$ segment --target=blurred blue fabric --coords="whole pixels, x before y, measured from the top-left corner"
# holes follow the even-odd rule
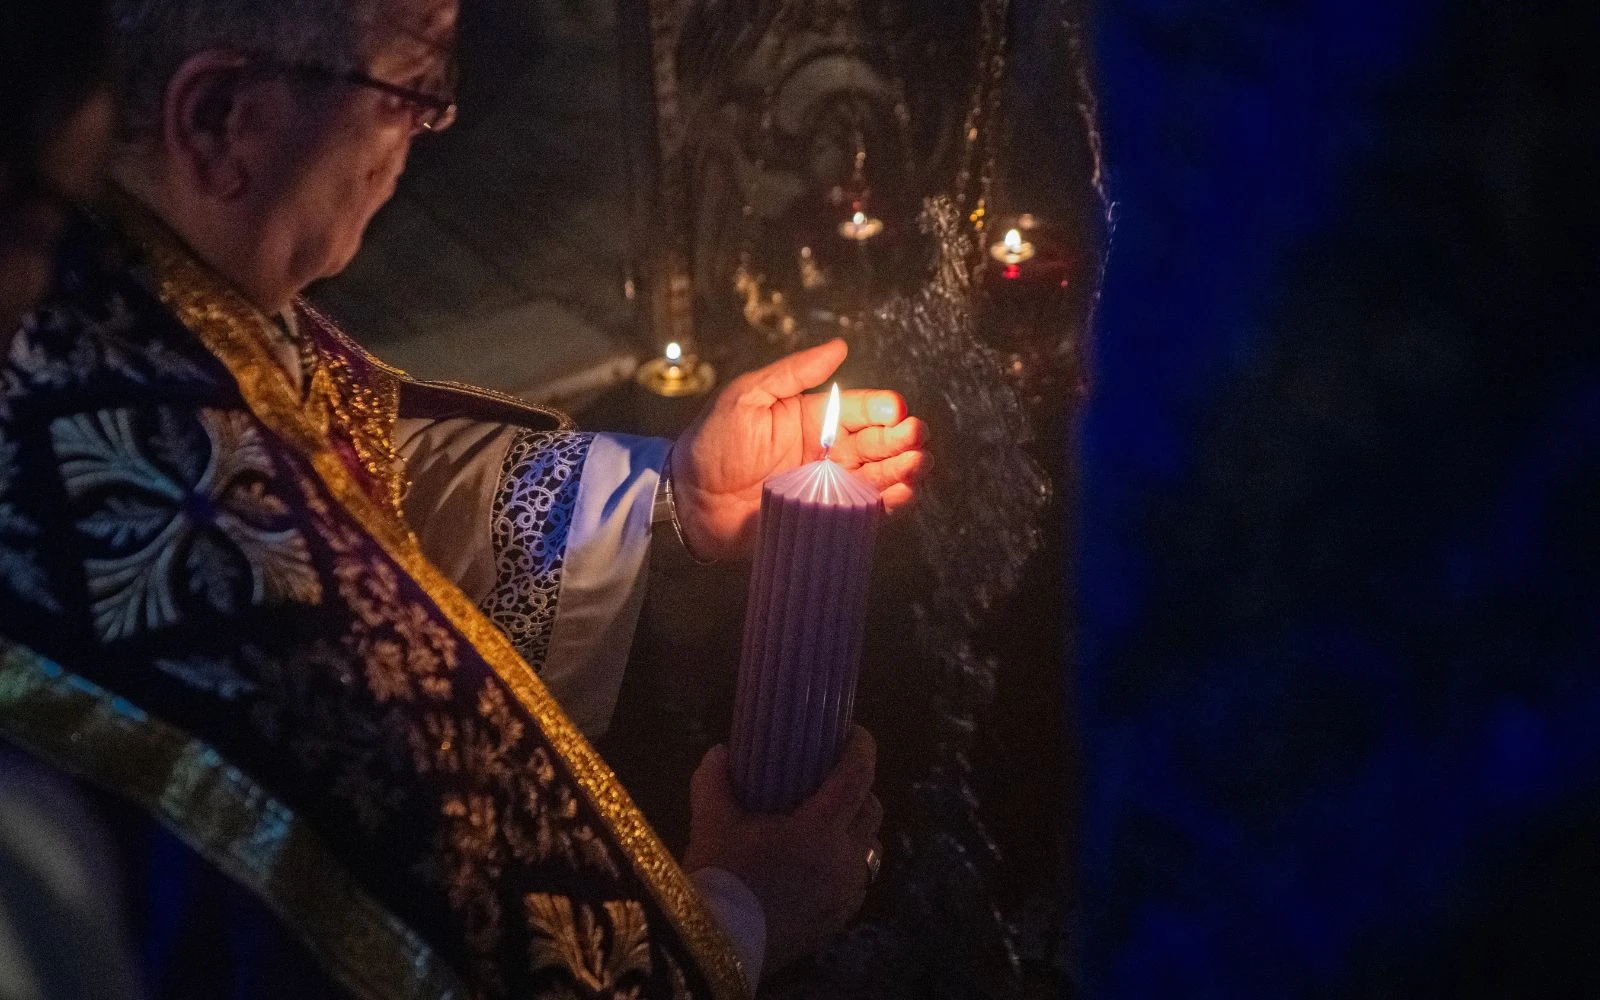
[[[1594,298],[1600,141],[1594,12],[1413,1],[1134,2],[1099,8],[1095,55],[1114,210],[1105,286],[1094,333],[1093,396],[1082,433],[1078,690],[1086,785],[1078,975],[1084,997],[1600,996],[1600,967],[1591,932],[1600,925],[1600,517],[1600,337]]]

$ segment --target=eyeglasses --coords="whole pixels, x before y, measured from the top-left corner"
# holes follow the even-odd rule
[[[433,133],[442,132],[456,120],[458,104],[454,98],[425,92],[380,80],[359,71],[341,71],[311,63],[273,61],[271,67],[296,75],[369,88],[397,98],[411,108],[416,127]]]

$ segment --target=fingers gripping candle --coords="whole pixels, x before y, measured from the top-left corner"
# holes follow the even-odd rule
[[[864,626],[864,607],[876,534],[885,508],[876,488],[827,458],[838,429],[839,389],[833,385],[822,429],[823,458],[768,479],[763,488],[758,539],[750,584],[730,750],[731,782],[742,804],[757,812],[788,812],[810,795],[837,763],[851,723]]]

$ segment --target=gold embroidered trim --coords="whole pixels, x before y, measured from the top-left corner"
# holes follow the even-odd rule
[[[373,362],[380,373],[375,377],[358,378],[344,357],[320,351],[305,331],[286,330],[299,354],[305,382],[304,398],[275,361],[271,366],[304,412],[306,431],[323,440],[335,421],[346,433],[357,462],[383,491],[396,516],[403,519],[403,500],[408,484],[395,440],[401,381],[408,378],[403,372],[378,362],[346,337],[308,304],[297,298],[297,303],[334,333],[339,342],[356,355]],[[102,200],[102,208],[140,249],[179,248],[179,238],[134,197],[112,186]],[[242,324],[243,331],[257,339],[265,349],[274,321],[238,296],[252,322]]]
[[[320,350],[312,338],[302,330],[294,335],[307,380],[307,404],[321,407],[329,416],[321,418],[326,421],[336,420],[347,431],[357,459],[370,477],[385,490],[389,503],[403,517],[403,500],[408,488],[404,464],[394,441],[399,407],[400,382],[392,369],[379,365],[377,374],[358,379],[345,357]],[[346,340],[328,320],[302,302],[300,307],[358,356],[375,361]]]
[[[455,974],[419,935],[361,891],[308,825],[209,746],[66,670],[31,650],[0,637],[0,734],[45,760],[143,808],[217,868],[262,900],[314,951],[337,981],[354,994],[372,1000],[458,1000],[469,995]]]
[[[149,255],[160,299],[232,373],[252,413],[303,455],[333,497],[399,566],[412,575],[444,615],[512,691],[572,771],[580,789],[610,827],[635,870],[701,967],[717,1000],[737,1000],[753,995],[733,948],[690,881],[608,768],[503,635],[454,584],[428,561],[403,521],[377,505],[359,486],[302,406],[262,341],[248,330],[257,310],[160,227],[148,226],[135,234]]]
[[[556,430],[565,431],[576,430],[576,423],[568,414],[553,407],[523,399],[500,391],[451,380],[431,380],[419,379],[369,353],[345,333],[341,326],[302,297],[297,299],[297,306],[317,321],[348,351],[361,357],[377,370],[393,379],[396,384],[398,402],[398,386],[408,384],[423,388],[442,390],[467,398],[495,404],[533,416],[549,418],[556,422]]]

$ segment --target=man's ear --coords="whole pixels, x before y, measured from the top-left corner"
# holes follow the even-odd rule
[[[245,106],[259,78],[252,73],[248,56],[223,50],[210,50],[192,55],[183,62],[168,82],[163,103],[162,142],[163,150],[190,183],[209,196],[231,201],[244,193],[250,182],[251,167],[241,132],[254,117]]]

